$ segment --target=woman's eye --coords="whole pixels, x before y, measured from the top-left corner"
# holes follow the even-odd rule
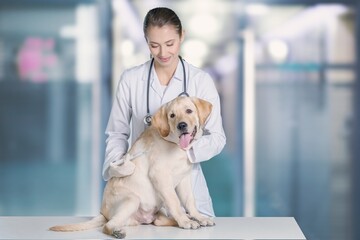
[[[188,114],[192,113],[193,111],[191,109],[187,109],[186,112]]]
[[[174,45],[173,44],[169,44],[166,46],[170,47]]]
[[[157,48],[159,46],[155,45],[150,45],[151,48]]]
[[[171,115],[170,113],[170,118],[174,118],[175,116],[176,115],[172,113]]]

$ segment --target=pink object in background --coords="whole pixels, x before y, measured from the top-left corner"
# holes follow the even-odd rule
[[[26,80],[34,82],[45,82],[49,80],[49,72],[52,70],[50,69],[55,67],[58,62],[58,58],[54,51],[55,43],[53,39],[44,39],[36,37],[30,37],[25,40],[18,53],[17,60],[18,70],[19,76],[21,80]]]

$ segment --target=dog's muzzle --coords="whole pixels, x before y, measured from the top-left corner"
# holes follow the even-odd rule
[[[184,149],[188,147],[194,139],[195,136],[197,132],[197,127],[194,128],[191,134],[187,131],[187,125],[185,122],[184,124],[180,126],[181,123],[179,123],[177,128],[182,132],[180,136],[179,137],[179,143],[180,147]]]

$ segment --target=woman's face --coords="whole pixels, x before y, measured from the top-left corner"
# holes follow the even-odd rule
[[[151,53],[155,60],[155,64],[159,65],[161,67],[173,66],[173,65],[177,64],[180,48],[181,42],[182,44],[184,33],[181,38],[176,29],[173,25],[165,25],[161,27],[151,26],[149,27],[147,33],[147,42]]]

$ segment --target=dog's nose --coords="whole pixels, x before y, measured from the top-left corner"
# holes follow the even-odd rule
[[[182,131],[186,130],[187,126],[187,123],[183,122],[180,122],[177,126],[177,128],[181,131]]]

